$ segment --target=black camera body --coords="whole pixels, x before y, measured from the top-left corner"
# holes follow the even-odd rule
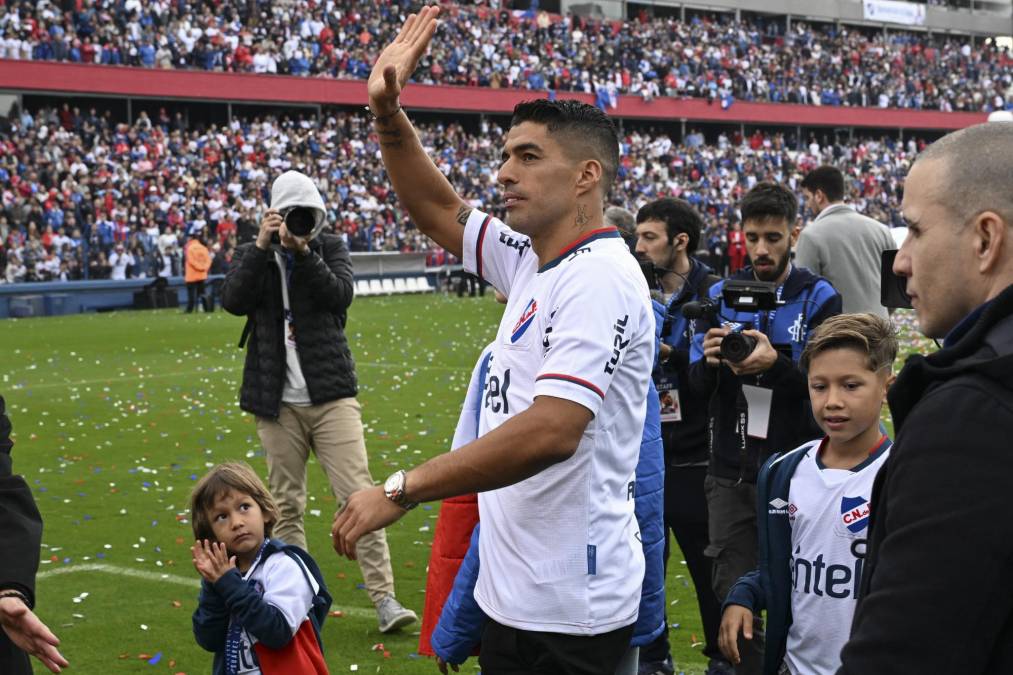
[[[778,306],[777,285],[773,283],[748,280],[726,280],[722,289],[722,300],[725,305],[738,312],[751,312],[771,310]],[[757,345],[757,340],[750,336],[741,334],[742,330],[750,328],[750,324],[742,324],[722,340],[720,350],[722,358],[731,363],[740,363],[750,355]],[[720,318],[721,303],[706,298],[701,300],[688,303],[682,307],[683,314],[687,319]]]

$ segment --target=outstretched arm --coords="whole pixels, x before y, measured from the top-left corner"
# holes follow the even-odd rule
[[[18,648],[35,657],[54,673],[61,673],[61,668],[68,667],[69,663],[58,650],[60,641],[20,598],[5,597],[0,600],[0,625],[9,638]]]
[[[396,193],[419,229],[456,257],[462,256],[464,227],[471,209],[461,198],[425,152],[407,115],[400,109],[399,96],[427,48],[438,25],[439,6],[426,6],[417,14],[409,15],[396,39],[384,49],[374,65],[368,81],[369,105],[376,118],[375,128],[380,140],[382,159]]]

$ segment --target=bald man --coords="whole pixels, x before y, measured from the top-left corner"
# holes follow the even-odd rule
[[[905,278],[922,333],[944,341],[942,349],[930,355],[910,357],[888,396],[897,438],[890,457],[877,477],[871,500],[871,521],[851,639],[843,649],[839,675],[898,674],[935,675],[1013,673],[1013,441],[1013,163],[1013,122],[990,122],[946,135],[923,152],[908,174],[901,208],[910,230],[895,260],[894,271]]]

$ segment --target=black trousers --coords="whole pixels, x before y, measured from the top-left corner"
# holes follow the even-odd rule
[[[204,310],[208,311],[207,301],[204,289],[205,283],[202,279],[201,281],[191,282],[186,283],[187,295],[187,303],[186,312],[191,313],[194,311],[198,298]]]
[[[724,601],[730,589],[741,576],[756,569],[758,564],[757,501],[757,485],[708,475],[704,482],[707,499],[710,540],[706,554],[713,561],[712,583],[716,596]],[[753,640],[746,640],[740,635],[737,643],[742,662],[735,667],[736,675],[761,675],[763,668],[763,655],[765,647],[765,638],[761,617],[754,615]]]
[[[614,675],[617,666],[629,647],[634,628],[633,624],[607,633],[591,636],[570,635],[544,632],[525,631],[509,627],[490,620],[486,625],[482,637],[479,661],[483,675]]]
[[[703,554],[709,543],[707,501],[703,486],[708,468],[703,466],[667,467],[665,481],[665,509],[666,543],[664,556],[666,579],[670,551],[668,531],[672,532],[686,562],[686,566],[695,587],[700,614],[704,630],[705,645],[702,653],[709,658],[722,658],[717,641],[720,622],[720,606],[712,586],[712,561]],[[666,660],[671,653],[667,629],[654,642],[641,648],[640,663],[656,663]]]

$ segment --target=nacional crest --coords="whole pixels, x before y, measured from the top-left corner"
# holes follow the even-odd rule
[[[841,518],[844,525],[851,533],[856,534],[867,528],[870,514],[870,504],[868,500],[863,497],[848,497],[844,496],[841,501]]]

